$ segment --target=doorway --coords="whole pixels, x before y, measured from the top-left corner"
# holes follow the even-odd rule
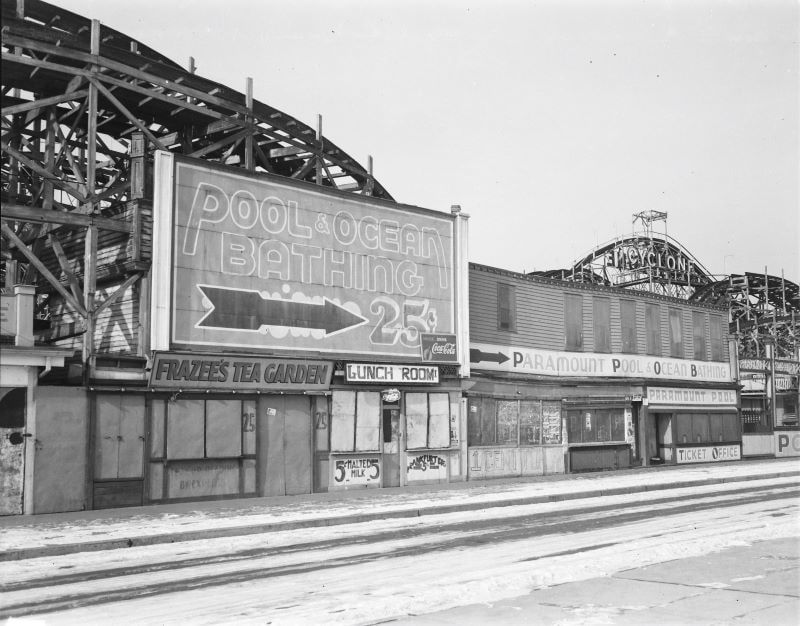
[[[313,485],[313,425],[310,399],[304,395],[265,395],[258,400],[257,447],[258,489],[260,496],[311,494]]]
[[[401,444],[400,403],[399,399],[393,402],[382,400],[382,423],[383,441],[382,445],[383,459],[383,487],[389,487],[401,486],[400,476],[401,466],[400,460]]]

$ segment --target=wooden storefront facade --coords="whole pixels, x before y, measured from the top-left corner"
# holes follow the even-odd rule
[[[466,393],[468,400],[469,478],[528,475],[623,468],[638,465],[687,462],[692,455],[687,449],[718,448],[715,460],[738,458],[741,452],[741,431],[738,427],[739,394],[729,356],[726,311],[718,307],[692,304],[680,299],[623,289],[547,279],[470,263],[470,326],[471,376]]]

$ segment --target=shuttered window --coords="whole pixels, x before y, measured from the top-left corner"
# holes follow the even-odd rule
[[[636,305],[635,301],[625,300],[621,300],[620,304],[622,343],[622,353],[637,353],[636,318]]]

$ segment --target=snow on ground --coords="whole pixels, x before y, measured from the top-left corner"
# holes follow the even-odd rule
[[[539,588],[608,575],[628,569],[676,559],[688,558],[767,539],[798,536],[799,504],[796,498],[716,507],[670,515],[655,515],[644,520],[570,533],[566,532],[475,546],[468,543],[446,550],[424,550],[426,540],[433,547],[464,532],[445,532],[415,539],[420,550],[414,555],[358,561],[365,550],[390,552],[410,544],[408,539],[387,539],[376,544],[353,543],[333,546],[313,552],[299,551],[248,560],[237,567],[272,569],[296,564],[300,571],[267,577],[240,578],[238,582],[74,609],[45,615],[45,623],[73,624],[129,622],[133,615],[138,623],[180,624],[231,623],[311,624],[326,623],[357,624],[372,623],[398,616],[417,614],[522,595]],[[299,542],[305,538],[300,533],[312,534],[318,539],[397,528],[401,524],[429,524],[437,520],[427,517],[422,520],[396,520],[269,534],[269,540]],[[149,551],[151,558],[164,558],[181,546],[161,545],[120,551],[126,557],[136,550]],[[165,583],[187,576],[189,572],[174,570],[147,574],[149,584]],[[254,537],[239,537],[192,544],[232,543],[238,549],[248,546]],[[69,593],[102,591],[98,581],[76,583]],[[441,516],[451,520],[472,520],[479,512],[463,512]],[[213,573],[236,572],[236,564],[213,565]],[[641,495],[636,507],[670,507],[671,503],[653,504]],[[134,577],[119,577],[116,584],[136,587]],[[102,558],[99,553],[81,555],[81,559]],[[492,509],[494,513],[509,514],[507,509]],[[340,564],[334,567],[323,566],[337,560]],[[728,500],[736,500],[736,494],[728,494]],[[553,506],[567,506],[571,503],[553,503]],[[702,501],[711,501],[718,496],[709,496]],[[340,565],[349,558],[353,564]],[[38,589],[27,592],[36,597]]]
[[[420,510],[448,505],[491,504],[506,500],[556,496],[615,489],[670,487],[682,482],[710,479],[732,480],[777,472],[797,470],[800,466],[798,460],[707,465],[656,471],[635,471],[610,475],[596,474],[564,477],[554,480],[496,483],[470,483],[451,488],[409,488],[402,490],[377,490],[332,494],[236,501],[235,505],[222,506],[218,503],[188,503],[182,506],[146,507],[145,512],[139,512],[135,509],[23,518],[0,518],[0,550],[17,550],[40,546],[48,546],[131,538],[179,532],[230,529],[269,524],[303,522],[323,517],[336,518],[385,512]]]
[[[56,575],[74,575],[118,567],[130,568],[160,562],[177,563],[252,550],[275,549],[283,547],[345,540],[356,535],[372,536],[413,528],[430,533],[437,533],[437,539],[454,537],[441,533],[443,527],[487,520],[501,521],[526,516],[539,516],[560,512],[575,511],[576,519],[607,518],[617,515],[656,509],[666,511],[686,504],[685,498],[706,495],[702,502],[710,503],[737,500],[744,483],[719,484],[641,493],[482,509],[409,518],[394,518],[349,524],[278,531],[260,534],[133,547],[127,549],[102,551],[42,557],[5,562],[0,570],[0,585],[25,582]],[[797,480],[792,477],[745,482],[748,489],[769,487],[774,494],[797,486]],[[402,545],[409,546],[431,540],[423,537],[419,539],[404,539]],[[469,532],[460,527],[456,537],[465,538]],[[194,567],[187,575],[196,576],[205,574]],[[603,510],[587,514],[585,510],[603,506]],[[363,550],[371,550],[371,544],[366,544]],[[276,563],[276,557],[271,556],[271,563]]]

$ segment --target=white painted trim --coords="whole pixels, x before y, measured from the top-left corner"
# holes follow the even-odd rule
[[[151,350],[169,350],[169,331],[171,323],[171,311],[170,302],[171,298],[173,218],[174,180],[174,156],[169,152],[157,151],[155,155],[154,174],[153,239],[152,283],[151,302]]]

